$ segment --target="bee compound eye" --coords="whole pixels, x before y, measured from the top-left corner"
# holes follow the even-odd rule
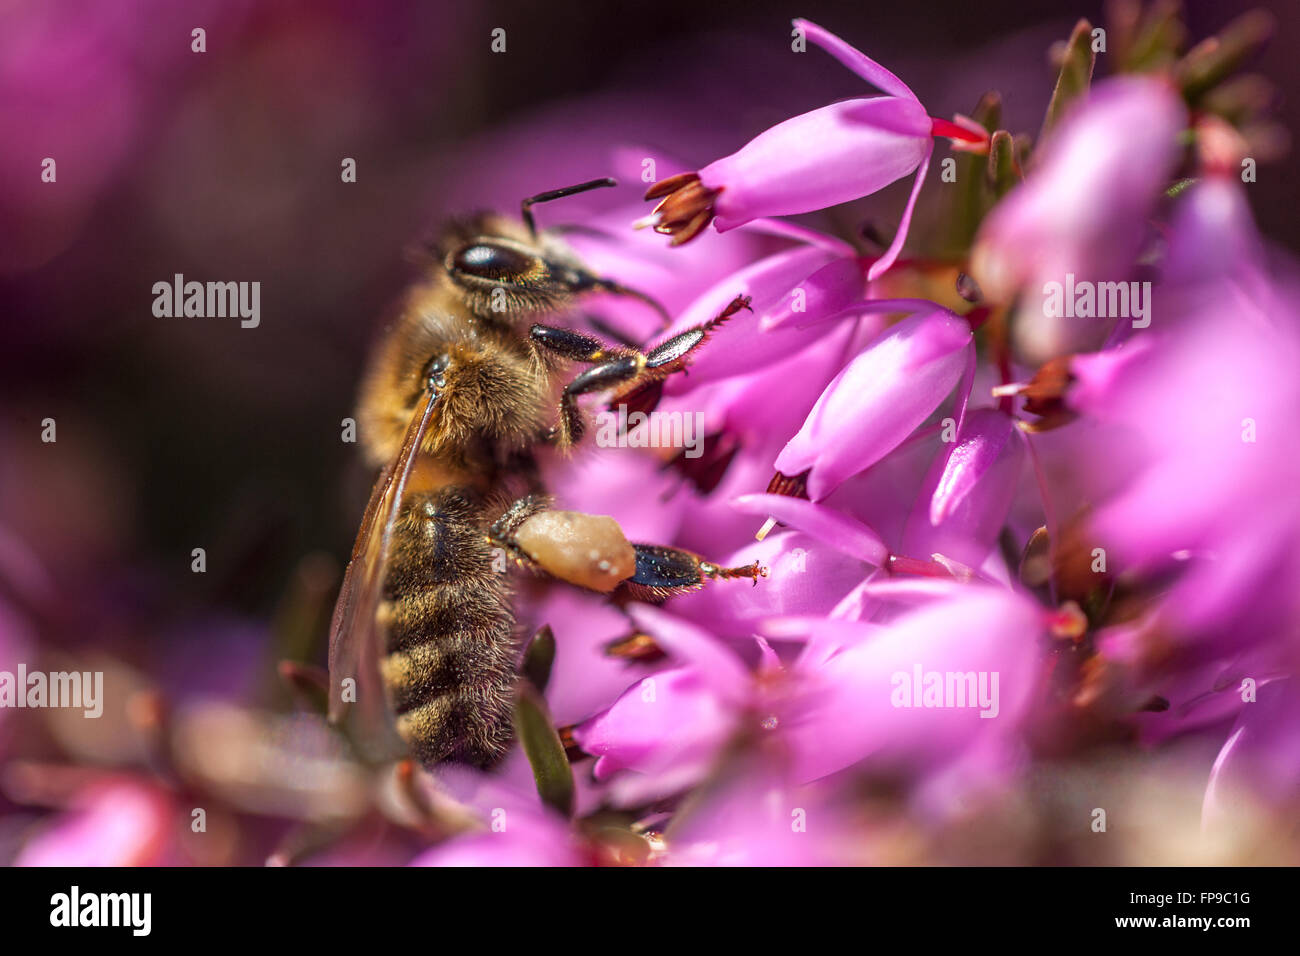
[[[478,242],[463,247],[452,256],[452,268],[458,272],[479,278],[495,281],[518,279],[534,271],[537,264],[536,258],[518,250],[496,243]]]

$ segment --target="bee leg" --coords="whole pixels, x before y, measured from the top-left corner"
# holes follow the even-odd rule
[[[635,572],[635,554],[616,521],[612,517],[549,509],[546,497],[528,496],[513,503],[488,531],[489,540],[524,567],[596,591],[608,593]]]
[[[726,321],[742,309],[752,311],[750,296],[738,295],[729,302],[718,315],[708,321],[687,329],[673,336],[652,349],[645,357],[644,379],[660,380],[675,372],[685,369],[689,356],[707,340],[708,336]]]
[[[639,399],[647,399],[650,407],[657,403],[658,393],[655,386],[673,373],[685,369],[690,356],[716,328],[741,309],[750,309],[749,296],[737,296],[715,318],[680,332],[646,353],[619,347],[607,347],[594,338],[573,331],[535,325],[530,332],[532,340],[541,346],[571,359],[599,363],[578,375],[563,391],[560,404],[560,422],[551,437],[563,448],[580,441],[585,427],[576,400],[578,395],[604,391],[611,392],[611,404],[635,396]]]
[[[548,499],[539,495],[517,499],[488,530],[489,539],[525,567],[589,589],[607,593],[624,583],[636,595],[656,600],[700,587],[707,580],[746,577],[755,581],[768,573],[756,563],[740,567],[725,567],[705,560],[689,551],[664,546],[629,543],[613,517],[548,509]]]
[[[591,363],[604,361],[611,357],[633,351],[623,347],[608,348],[599,339],[573,330],[539,324],[534,324],[530,330],[530,339],[536,345],[567,359]]]
[[[585,426],[577,400],[578,395],[614,390],[620,392],[625,384],[635,380],[645,366],[646,356],[633,352],[593,366],[576,377],[563,390],[560,401],[560,421],[556,438],[557,443],[562,448],[578,443],[585,431]]]
[[[534,345],[567,359],[591,363],[603,363],[596,368],[634,361],[638,354],[635,350],[623,347],[608,347],[595,338],[573,330],[537,324],[530,329],[530,338]],[[576,444],[586,429],[576,401],[576,395],[589,391],[600,390],[609,386],[603,383],[608,377],[608,371],[592,377],[592,369],[579,376],[565,390],[561,397],[559,423],[544,437],[563,448]]]
[[[530,517],[550,509],[550,497],[538,494],[518,498],[502,513],[490,527],[487,533],[490,543],[495,547],[500,548],[517,563],[528,565],[532,563],[532,559],[519,545],[516,539],[516,532]]]
[[[636,557],[636,572],[624,582],[634,596],[649,599],[661,599],[701,587],[706,580],[724,580],[744,577],[752,580],[756,586],[759,577],[767,577],[768,570],[757,563],[738,567],[723,567],[685,550],[659,545],[633,544]]]

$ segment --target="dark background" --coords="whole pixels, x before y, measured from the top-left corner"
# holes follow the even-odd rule
[[[857,79],[819,51],[789,57],[790,17],[808,16],[874,56],[910,83],[934,116],[970,110],[985,88],[1003,91],[1006,127],[1036,133],[1055,77],[1045,52],[1081,15],[1105,23],[1093,2],[688,3],[670,0],[636,4],[316,2],[142,3],[8,4],[0,15],[0,233],[0,529],[24,546],[87,640],[95,639],[97,601],[163,602],[177,610],[223,607],[259,617],[275,606],[296,566],[315,550],[341,560],[350,544],[369,479],[340,435],[369,341],[413,270],[403,252],[450,210],[487,204],[513,210],[521,195],[608,172],[607,146],[647,142],[699,164],[731,151],[772,122],[864,89]],[[262,282],[261,327],[243,330],[235,319],[155,319],[151,286],[178,271],[193,279]],[[1245,9],[1268,6],[1278,18],[1278,35],[1255,66],[1279,87],[1279,122],[1295,130],[1300,3],[1244,4],[1200,0],[1187,4],[1191,36],[1200,39]],[[1262,167],[1250,194],[1265,234],[1300,249],[1296,181],[1286,160]],[[59,159],[58,186],[38,183],[43,156]],[[339,162],[346,155],[358,159],[358,183],[340,183]],[[907,185],[897,185],[864,206],[896,207]],[[190,550],[207,548],[208,575],[190,574]],[[207,28],[207,53],[189,52],[192,27]],[[58,420],[58,444],[39,442],[44,417]],[[493,27],[507,29],[506,55],[488,49]]]

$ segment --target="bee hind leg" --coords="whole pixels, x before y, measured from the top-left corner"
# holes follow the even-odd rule
[[[629,543],[613,517],[548,509],[548,499],[530,495],[513,503],[488,531],[489,539],[525,567],[594,591],[608,593],[625,584],[637,596],[660,599],[702,586],[705,581],[746,577],[756,581],[768,573],[756,563],[739,567],[726,567],[708,561],[688,551],[665,546]]]
[[[488,529],[487,536],[491,545],[502,550],[517,563],[527,565],[532,563],[532,559],[520,546],[516,537],[520,528],[528,519],[550,509],[550,498],[539,493],[518,498],[498,517]]]
[[[660,545],[633,544],[636,557],[636,572],[624,582],[629,591],[640,598],[659,599],[700,588],[708,580],[750,578],[756,586],[759,577],[767,577],[768,570],[757,562],[739,567],[725,567],[706,560],[688,551]]]
[[[612,517],[549,509],[549,500],[538,496],[530,496],[516,501],[488,530],[488,538],[493,545],[502,549],[520,565],[536,573],[541,573],[599,592],[610,592],[635,571],[635,554],[616,521]]]

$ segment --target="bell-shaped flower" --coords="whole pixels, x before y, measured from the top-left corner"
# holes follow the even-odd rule
[[[69,808],[48,821],[26,841],[14,862],[16,866],[45,866],[112,867],[156,865],[165,860],[175,828],[174,807],[170,798],[160,787],[124,776],[92,784],[75,795]]]
[[[1044,149],[1044,155],[1023,184],[1011,192],[984,219],[972,250],[971,273],[989,300],[1006,303],[1025,292],[1015,323],[1016,346],[1024,357],[1037,363],[1062,354],[1099,348],[1116,319],[1150,320],[1151,316],[1093,315],[1105,311],[1097,304],[1076,306],[1077,290],[1093,288],[1092,284],[1130,281],[1140,253],[1153,236],[1149,221],[1177,164],[1187,114],[1180,95],[1165,79],[1147,77],[1122,77],[1099,83],[1085,102],[1076,107]]]
[[[991,754],[1005,749],[990,742],[1012,736],[1040,680],[1038,639],[1044,628],[1045,614],[1030,600],[1005,588],[931,581],[916,591],[924,606],[907,610],[888,624],[824,617],[774,618],[760,626],[769,637],[804,639],[804,649],[788,668],[763,641],[754,673],[707,633],[675,616],[649,607],[632,607],[632,616],[685,665],[631,687],[610,709],[575,729],[575,738],[585,751],[599,756],[594,775],[601,780],[620,770],[632,771],[614,791],[616,802],[665,795],[701,780],[737,734],[760,732],[771,737],[790,762],[793,781],[809,782],[874,756],[923,774],[974,753]]]
[[[829,383],[797,434],[787,444],[775,461],[776,471],[791,478],[807,473],[806,488],[815,502],[830,494],[839,484],[883,458],[920,426],[952,391],[973,359],[971,327],[964,319],[938,306],[932,311],[913,315],[892,326],[851,362]]]
[[[1250,702],[1243,707],[1213,765],[1203,803],[1202,823],[1208,829],[1232,829],[1260,810],[1276,810],[1287,816],[1300,797],[1300,678],[1292,675],[1260,681]]]
[[[876,278],[891,266],[901,251],[933,149],[933,136],[941,135],[981,146],[988,140],[982,129],[932,119],[917,97],[898,77],[834,35],[806,20],[794,20],[796,30],[887,95],[847,99],[791,118],[763,132],[737,151],[698,170],[662,180],[648,191],[645,198],[661,200],[646,221],[678,245],[696,237],[713,221],[718,231],[733,229],[757,218],[809,212],[867,196],[915,171],[919,171],[894,240],[884,255],[871,266],[869,278]]]
[[[1024,437],[1008,414],[993,408],[970,410],[954,440],[934,462],[904,531],[903,553],[920,557],[938,554],[977,568],[990,553],[1010,511],[1024,460]]]
[[[907,611],[885,626],[843,619],[773,622],[763,632],[773,634],[806,630],[810,641],[795,667],[805,683],[781,714],[781,730],[795,758],[797,779],[813,779],[844,769],[868,757],[919,770],[933,769],[975,747],[990,754],[988,735],[1009,740],[1031,702],[1041,676],[1041,653],[1036,644],[1043,630],[1044,613],[1032,600],[1004,588],[931,581],[918,586],[934,596],[920,607]]]
[[[1163,79],[1125,76],[1098,84],[1047,145],[1039,166],[989,214],[982,225],[973,250],[972,271],[985,295],[996,301],[1008,301],[1024,284],[1054,278],[1062,282],[1067,271],[1084,278],[1121,279],[1128,271],[1146,235],[1146,219],[1158,200],[1179,155],[1178,135],[1186,123],[1186,111],[1175,89]]]

